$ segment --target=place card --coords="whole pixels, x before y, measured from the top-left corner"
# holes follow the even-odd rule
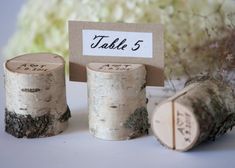
[[[91,22],[73,21],[69,21],[69,35],[70,65],[70,80],[74,81],[87,82],[86,69],[86,65],[93,62],[98,63],[143,64],[146,66],[147,73],[146,80],[148,86],[164,86],[164,55],[163,26],[160,24],[146,24],[124,23],[101,23]]]

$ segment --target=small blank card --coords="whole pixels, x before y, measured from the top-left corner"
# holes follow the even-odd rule
[[[89,22],[73,21],[69,21],[69,39],[70,61],[70,80],[75,81],[86,82],[86,64],[91,62],[104,63],[132,63],[143,64],[146,66],[147,74],[146,80],[148,86],[164,86],[164,51],[163,30],[163,26],[160,24],[146,24],[124,23],[103,23]]]

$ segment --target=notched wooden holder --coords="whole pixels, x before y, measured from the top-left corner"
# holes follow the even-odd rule
[[[159,141],[165,146],[172,149],[182,151],[186,151],[192,148],[198,144],[204,141],[209,140],[213,140],[217,137],[222,135],[225,133],[235,125],[235,106],[234,104],[235,100],[232,89],[231,87],[219,81],[211,79],[208,79],[203,81],[193,83],[184,88],[184,89],[158,106],[154,111],[151,124],[153,132]]]
[[[87,65],[88,91],[89,113],[89,125],[90,133],[96,137],[101,139],[108,140],[123,140],[135,138],[148,133],[149,124],[148,121],[148,114],[146,108],[146,92],[145,88],[146,84],[146,73],[145,66],[141,64],[130,64],[108,63],[90,63]]]
[[[5,118],[5,131],[16,137],[20,138],[24,137],[31,138],[51,136],[61,133],[67,127],[70,116],[70,111],[67,105],[66,101],[65,78],[65,71],[64,73],[65,63],[63,58],[54,54],[39,53],[35,54],[28,54],[17,57],[10,60],[6,61],[4,65],[5,77],[6,101]]]

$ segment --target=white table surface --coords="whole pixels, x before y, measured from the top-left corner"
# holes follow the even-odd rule
[[[205,143],[188,152],[183,153],[169,150],[161,146],[153,136],[150,131],[150,135],[132,140],[124,141],[105,141],[97,139],[90,135],[88,129],[87,94],[87,87],[85,83],[69,82],[67,79],[67,101],[72,113],[72,117],[69,122],[69,126],[67,130],[61,134],[53,137],[36,139],[18,139],[4,132],[4,111],[5,105],[4,94],[4,84],[2,66],[0,69],[0,145],[0,168],[77,168],[91,168],[95,167],[106,168],[119,168],[123,167],[144,168],[161,168],[165,167],[182,168],[210,168],[208,167],[219,168],[223,167],[230,168],[235,168],[235,129],[214,142]],[[11,1],[3,0],[0,6],[0,48],[4,45],[11,34],[14,30],[16,15],[24,1],[20,0]],[[156,95],[159,89],[153,88],[148,88],[147,93],[150,98],[150,102],[148,108],[150,116],[157,98]]]

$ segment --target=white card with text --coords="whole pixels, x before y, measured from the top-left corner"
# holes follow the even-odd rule
[[[82,31],[83,47],[83,55],[86,56],[110,56],[129,57],[133,57],[152,58],[153,56],[152,33],[150,32],[133,32],[115,31],[93,30],[86,29]]]

